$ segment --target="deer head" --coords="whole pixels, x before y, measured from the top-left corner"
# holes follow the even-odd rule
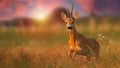
[[[73,30],[75,20],[78,18],[78,12],[77,10],[73,16],[73,7],[72,5],[72,9],[70,17],[66,17],[69,16],[63,12],[61,12],[61,17],[65,23],[67,28],[71,30],[72,28]]]

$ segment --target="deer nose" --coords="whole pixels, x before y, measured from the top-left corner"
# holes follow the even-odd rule
[[[70,25],[66,28],[70,29],[74,28]]]

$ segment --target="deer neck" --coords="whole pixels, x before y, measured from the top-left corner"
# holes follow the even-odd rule
[[[68,30],[70,39],[69,38],[69,43],[70,49],[75,50],[73,51],[80,50],[80,48],[78,44],[79,44],[78,39],[78,35],[79,35],[75,27],[74,26],[72,30]]]
[[[77,38],[77,36],[78,34],[76,29],[74,25],[72,30],[68,30],[69,34],[70,41],[69,39],[70,42],[75,42]]]

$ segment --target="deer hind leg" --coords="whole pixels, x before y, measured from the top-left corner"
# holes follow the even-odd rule
[[[86,56],[86,60],[89,61],[93,58],[90,56]]]
[[[85,60],[90,61],[91,59],[91,57],[88,53],[88,49],[87,51],[85,50],[80,50],[75,52],[77,53],[75,54],[85,56]]]
[[[96,43],[96,46],[94,51],[95,53],[96,61],[99,57],[100,47],[99,43]]]
[[[82,49],[84,50],[80,50],[76,52],[76,54],[85,56],[87,61],[91,60],[92,56],[93,56],[90,50],[88,49]]]

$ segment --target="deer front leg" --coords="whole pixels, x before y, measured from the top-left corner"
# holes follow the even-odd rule
[[[68,51],[68,55],[72,58],[73,61],[74,59],[74,58],[76,55],[76,51],[75,51],[71,49]]]

